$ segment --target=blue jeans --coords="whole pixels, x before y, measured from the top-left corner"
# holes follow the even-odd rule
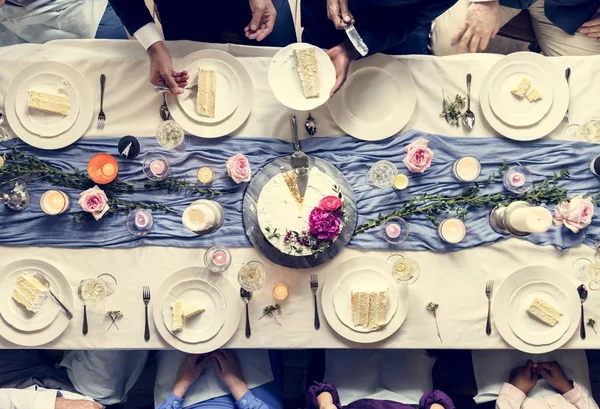
[[[103,16],[101,20],[98,28],[96,34],[96,39],[128,39],[125,29],[121,21],[114,11],[112,7],[109,3]]]

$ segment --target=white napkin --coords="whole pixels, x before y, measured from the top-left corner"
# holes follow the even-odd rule
[[[421,350],[326,350],[326,366],[325,381],[333,384],[337,389],[342,405],[347,405],[357,400],[366,398],[388,400],[399,402],[416,406],[424,392],[432,388],[432,382],[431,373],[435,360],[427,355]],[[355,375],[360,372],[360,376]]]
[[[235,353],[239,360],[244,378],[249,389],[258,387],[274,380],[267,350],[236,350]],[[171,393],[177,377],[179,366],[187,354],[179,351],[159,351],[157,355],[158,367],[154,392],[155,406],[160,405]],[[204,375],[189,389],[185,397],[183,406],[185,407],[217,397],[229,394],[228,390],[222,385],[216,374],[211,359]]]
[[[558,350],[550,353],[534,355],[525,353],[515,350],[494,350],[484,351],[472,351],[473,368],[478,389],[478,394],[474,399],[477,404],[497,400],[502,384],[509,381],[509,377],[512,370],[525,364],[528,359],[539,362],[557,361],[562,367],[567,377],[576,382],[584,389],[589,392],[591,390],[590,383],[588,365],[585,351],[579,350]],[[534,398],[551,396],[557,393],[545,380],[540,379],[527,397]]]

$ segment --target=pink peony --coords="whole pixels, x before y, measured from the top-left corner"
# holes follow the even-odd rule
[[[434,155],[433,151],[428,146],[428,141],[423,138],[419,138],[404,148],[405,152],[407,153],[403,160],[403,162],[410,172],[418,173],[422,173],[429,168],[433,159]]]
[[[343,205],[342,200],[335,196],[327,196],[322,198],[319,202],[318,207],[324,210],[332,212],[336,212],[340,210],[341,209]]]
[[[590,224],[594,214],[594,205],[590,197],[583,198],[581,194],[567,201],[564,201],[555,207],[554,212],[554,223],[558,225],[561,223],[574,233],[578,233],[582,229],[586,227]]]
[[[236,184],[247,182],[251,180],[251,170],[249,162],[247,158],[242,154],[236,154],[228,159],[226,163],[227,173]]]
[[[324,210],[316,206],[311,212],[308,219],[309,225],[309,233],[319,240],[330,241],[335,239],[339,234],[340,219],[339,216],[332,212]]]
[[[81,193],[78,202],[81,207],[83,211],[91,213],[96,220],[100,220],[107,211],[109,210],[108,199],[104,191],[97,186],[93,187]]]

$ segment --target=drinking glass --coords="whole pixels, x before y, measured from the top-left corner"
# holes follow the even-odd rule
[[[245,265],[241,268],[238,274],[238,281],[241,287],[246,290],[250,292],[254,292],[260,289],[264,284],[266,280],[266,271],[264,266],[261,262],[257,261],[250,261]]]
[[[396,166],[391,162],[386,160],[382,160],[375,163],[370,169],[367,174],[367,183],[371,186],[378,188],[387,188],[393,186],[393,185],[398,174],[398,170]]]
[[[159,144],[164,148],[172,150],[184,150],[189,144],[190,140],[189,136],[185,131],[182,126],[173,120],[168,120],[163,122],[156,128],[156,138]]]
[[[417,281],[420,275],[420,268],[418,263],[412,259],[399,254],[390,255],[387,260],[392,263],[391,272],[393,278],[400,284],[409,285]]]
[[[117,281],[115,277],[108,273],[104,273],[95,278],[85,279],[81,281],[78,290],[78,298],[87,305],[96,305],[102,302],[107,297],[111,295],[116,291]]]

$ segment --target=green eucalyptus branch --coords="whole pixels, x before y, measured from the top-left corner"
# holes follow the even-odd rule
[[[147,209],[153,211],[160,211],[172,214],[181,214],[177,210],[170,207],[154,203],[142,202],[130,202],[115,198],[109,198],[108,204],[110,209],[106,212],[105,217],[109,215],[115,215],[121,213],[127,214],[133,210],[140,208]],[[72,214],[73,220],[79,223],[86,223],[93,220],[93,216],[89,213],[84,211],[79,211]]]

